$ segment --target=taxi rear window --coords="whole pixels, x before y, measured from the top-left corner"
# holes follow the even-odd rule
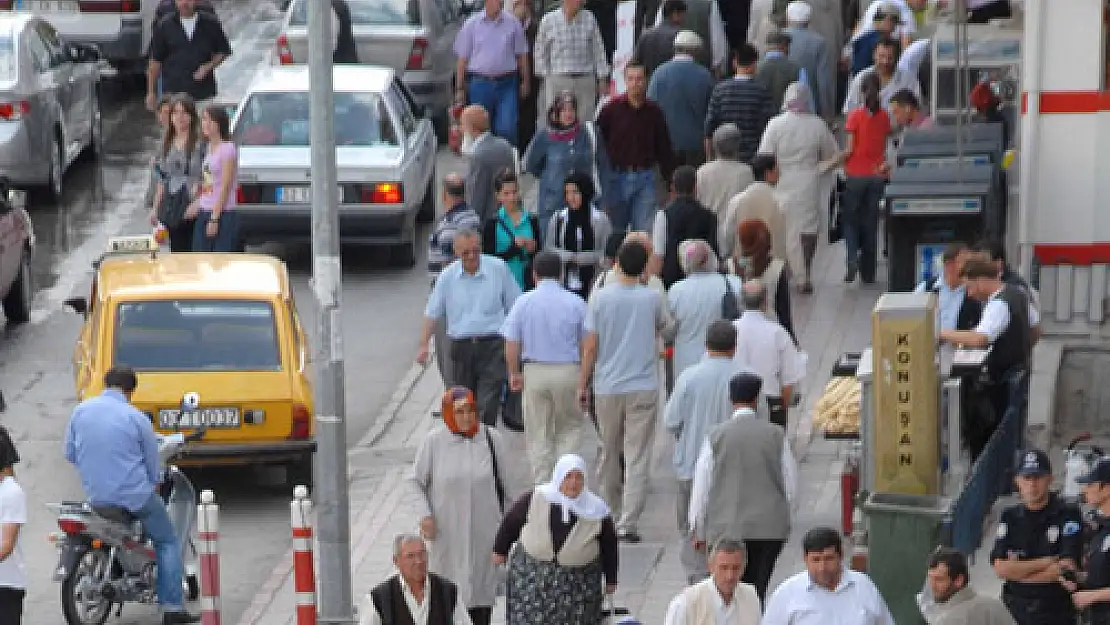
[[[232,132],[238,145],[308,147],[310,142],[309,121],[309,98],[307,92],[260,92],[251,95],[244,104]],[[347,93],[334,94],[334,129],[336,146],[399,146],[398,136],[380,94],[369,92]]]
[[[116,312],[116,324],[114,336],[114,364],[129,366],[138,371],[278,371],[282,370],[273,307],[269,302],[222,300],[168,300],[118,304]]]

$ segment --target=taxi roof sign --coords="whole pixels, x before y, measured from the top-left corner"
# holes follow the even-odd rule
[[[107,249],[107,254],[149,253],[153,254],[159,252],[159,245],[153,235],[140,235],[134,236],[113,237],[109,239]]]

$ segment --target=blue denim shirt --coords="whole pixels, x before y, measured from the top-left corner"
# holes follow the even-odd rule
[[[594,157],[591,153],[589,132],[583,124],[571,141],[555,141],[545,129],[537,132],[526,152],[524,159],[524,169],[540,178],[537,213],[543,230],[553,214],[565,206],[564,188],[567,174],[574,170],[592,175],[594,164]],[[608,163],[601,134],[595,126],[592,132],[597,143],[595,147],[599,175],[602,181],[606,180]],[[603,193],[603,189],[595,189],[595,202]]]
[[[67,460],[75,466],[80,476],[85,493],[91,504],[101,506],[119,506],[135,513],[149,500],[160,477],[159,444],[151,422],[142,412],[130,405],[121,391],[110,389],[100,395],[81,402],[74,410],[66,431],[64,452]]]

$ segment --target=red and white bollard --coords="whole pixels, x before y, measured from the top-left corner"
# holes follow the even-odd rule
[[[214,493],[210,490],[204,490],[200,495],[200,502],[197,513],[198,541],[200,572],[200,589],[201,621],[202,625],[221,625],[220,609],[220,575],[218,537],[218,520],[219,508],[215,501]]]
[[[312,502],[308,498],[309,491],[306,486],[300,485],[294,488],[290,509],[293,545],[293,563],[296,616],[296,625],[317,625],[317,611],[315,595],[315,579],[313,549],[313,529],[311,524]]]

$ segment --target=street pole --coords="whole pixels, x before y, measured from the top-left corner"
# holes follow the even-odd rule
[[[334,132],[331,3],[326,0],[308,0],[309,55],[311,170],[312,227],[313,289],[317,305],[317,349],[315,389],[315,432],[318,444],[315,460],[315,500],[317,511],[317,534],[319,546],[318,607],[320,625],[351,625],[355,624],[351,572],[349,502],[346,444],[344,365],[342,347],[341,302],[341,271],[338,212],[338,188]]]

